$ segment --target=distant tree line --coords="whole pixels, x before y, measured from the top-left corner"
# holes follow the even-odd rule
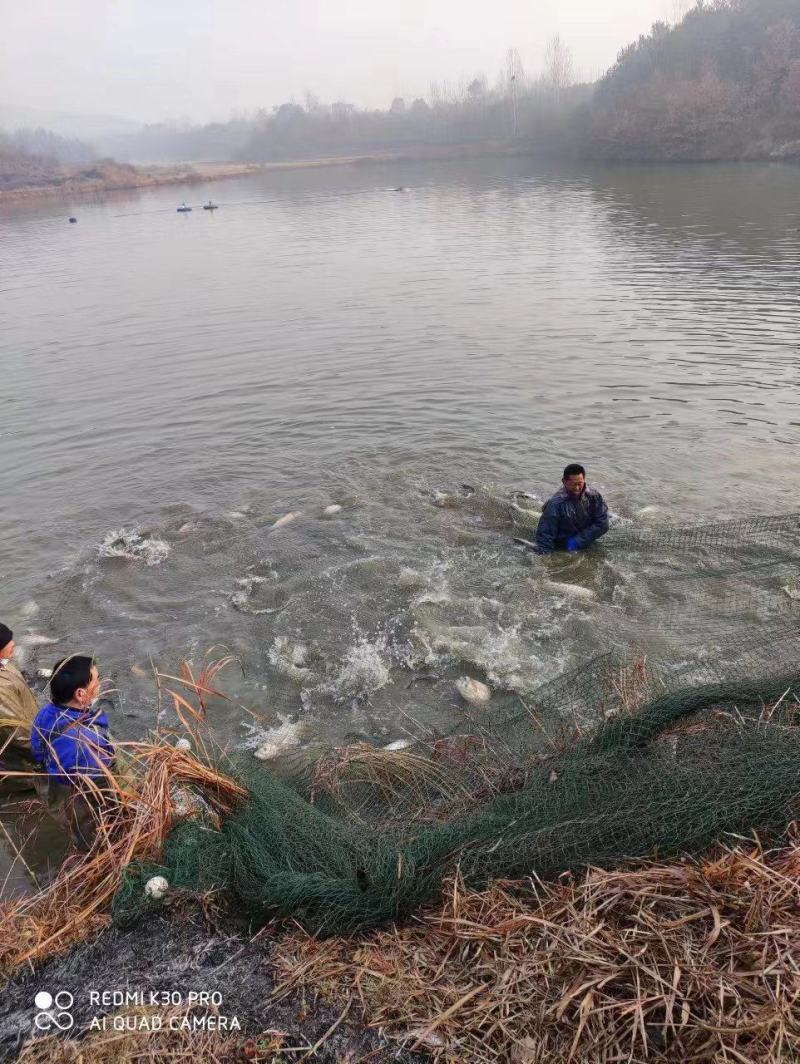
[[[557,36],[546,47],[543,72],[532,78],[527,75],[517,50],[510,49],[492,85],[483,74],[467,78],[457,85],[433,83],[426,98],[394,98],[385,109],[362,109],[346,101],[323,102],[310,91],[302,101],[291,100],[247,118],[199,126],[183,123],[167,123],[147,126],[136,138],[121,138],[112,145],[116,155],[148,161],[226,160],[264,162],[332,156],[351,156],[369,153],[413,151],[420,148],[516,139],[523,143],[532,139],[541,147],[562,141],[563,129],[579,105],[590,100],[591,86],[578,85],[569,48]]]
[[[64,138],[44,129],[20,129],[10,133],[0,133],[0,188],[13,188],[22,185],[49,184],[55,170],[91,165],[99,157],[92,146],[78,139]]]
[[[800,155],[800,0],[665,0],[665,20],[622,51],[613,67],[594,85],[579,84],[569,48],[558,36],[546,46],[541,74],[529,78],[516,49],[510,49],[494,83],[479,75],[454,85],[433,84],[426,98],[395,99],[383,110],[360,109],[345,101],[323,103],[310,92],[302,102],[292,100],[251,117],[209,126],[148,126],[132,149],[140,158],[182,160],[209,158],[260,162],[418,150],[434,146],[509,141],[540,155],[630,159],[758,158]]]
[[[664,0],[666,18],[621,52],[614,66],[595,84],[580,83],[568,46],[557,36],[546,45],[537,77],[528,76],[517,49],[510,48],[493,83],[480,74],[455,85],[433,84],[426,97],[393,99],[385,109],[362,109],[346,101],[323,102],[313,94],[219,124],[166,123],[146,126],[138,133],[103,142],[103,153],[137,162],[187,162],[203,160],[264,162],[386,153],[413,153],[456,145],[501,143],[540,155],[610,159],[683,159],[800,157],[800,0]],[[16,153],[21,159],[84,163],[91,160],[91,149],[81,142],[64,140],[40,129],[0,138],[0,165]]]

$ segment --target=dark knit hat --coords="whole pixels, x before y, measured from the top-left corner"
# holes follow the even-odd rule
[[[13,639],[13,631],[4,624],[0,623],[0,650],[4,649]]]

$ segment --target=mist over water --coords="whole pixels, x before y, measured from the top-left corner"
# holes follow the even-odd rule
[[[389,742],[423,727],[450,727],[464,710],[452,683],[463,672],[521,696],[608,643],[609,623],[631,606],[656,614],[674,598],[658,566],[610,549],[536,568],[511,544],[508,520],[459,492],[462,484],[524,489],[543,500],[555,489],[565,461],[581,460],[623,522],[687,523],[799,509],[790,490],[800,471],[797,292],[800,243],[794,169],[777,166],[599,168],[575,172],[539,170],[529,161],[303,170],[65,206],[51,203],[2,208],[0,249],[3,481],[8,505],[1,512],[3,612],[20,631],[40,631],[62,642],[28,651],[42,665],[64,650],[95,649],[118,691],[118,733],[138,736],[156,719],[149,659],[168,669],[221,643],[243,661],[225,680],[232,697],[260,714],[258,723],[237,705],[215,705],[215,721],[227,742],[254,745],[271,734]],[[219,212],[177,215],[174,206],[204,198],[221,203]],[[748,624],[790,604],[768,596],[753,602]],[[271,524],[289,512],[299,515],[277,530]]]

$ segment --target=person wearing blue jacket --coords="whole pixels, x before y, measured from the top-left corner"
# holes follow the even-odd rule
[[[115,750],[109,735],[109,723],[105,713],[92,707],[100,692],[100,680],[97,667],[90,656],[74,655],[56,663],[50,683],[51,700],[36,714],[31,733],[31,750],[34,759],[46,774],[48,785],[48,810],[59,821],[68,825],[73,839],[82,850],[90,848],[104,791],[115,762]]]
[[[536,553],[548,555],[561,549],[571,553],[583,550],[608,532],[609,525],[608,510],[601,494],[595,489],[587,486],[585,468],[581,465],[574,463],[566,467],[563,474],[561,489],[548,500],[538,524],[535,540]]]

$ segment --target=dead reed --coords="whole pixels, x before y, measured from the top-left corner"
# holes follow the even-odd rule
[[[458,881],[451,883],[443,909],[424,914],[407,927],[345,940],[316,941],[298,930],[278,941],[275,957],[282,974],[283,994],[305,986],[342,1000],[354,992],[366,1023],[383,1029],[405,1045],[428,1051],[436,1062],[541,1064],[567,1060],[582,1064],[655,1061],[730,1062],[770,1064],[800,1060],[800,843],[791,834],[782,848],[766,853],[757,842],[745,841],[711,859],[648,865],[625,871],[590,870],[581,881],[496,883],[483,893],[467,892]]]

